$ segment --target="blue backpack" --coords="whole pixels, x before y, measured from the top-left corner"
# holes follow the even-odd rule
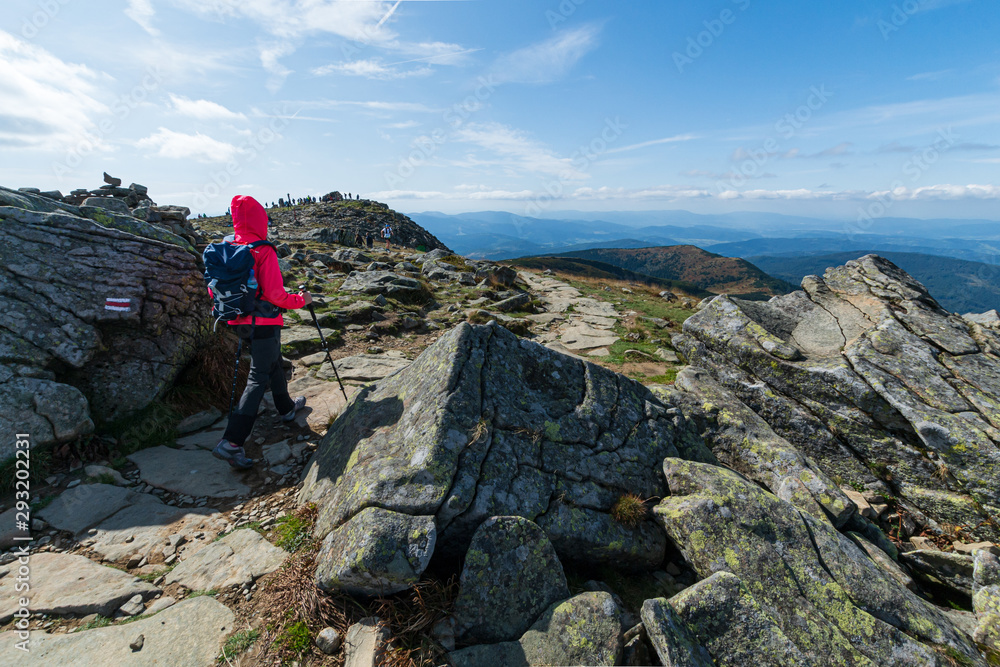
[[[239,317],[251,315],[266,317],[274,317],[281,311],[277,307],[261,299],[259,287],[253,273],[255,260],[252,249],[265,245],[275,248],[272,243],[263,240],[244,245],[239,245],[226,242],[215,243],[208,245],[203,253],[203,259],[205,266],[204,278],[213,295],[213,306],[212,313],[217,327],[218,321],[231,322]]]

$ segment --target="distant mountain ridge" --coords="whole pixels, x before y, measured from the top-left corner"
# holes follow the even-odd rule
[[[725,293],[746,298],[761,299],[794,291],[794,286],[782,280],[772,277],[746,260],[721,256],[690,245],[639,248],[631,249],[609,248],[582,250],[554,255],[556,257],[573,257],[603,262],[642,274],[669,280],[684,280],[713,293]]]

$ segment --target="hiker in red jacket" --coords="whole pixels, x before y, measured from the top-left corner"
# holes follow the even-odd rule
[[[300,309],[313,302],[310,293],[289,294],[285,290],[276,252],[272,246],[262,245],[252,250],[255,258],[253,274],[259,286],[260,305],[255,315],[240,317],[228,323],[242,333],[252,331],[251,350],[251,365],[246,387],[237,407],[231,415],[223,438],[212,451],[213,455],[230,463],[233,467],[243,469],[252,467],[255,461],[246,456],[243,446],[252,431],[260,403],[269,386],[275,406],[283,421],[290,422],[305,405],[305,397],[291,398],[288,393],[280,349],[280,335],[283,319],[280,309]],[[250,196],[235,196],[231,206],[235,234],[234,244],[246,245],[267,239],[268,217],[262,205]]]

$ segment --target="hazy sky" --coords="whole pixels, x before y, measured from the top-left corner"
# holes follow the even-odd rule
[[[222,211],[233,194],[252,194],[263,201],[339,190],[374,197],[404,211],[500,209],[533,216],[556,210],[686,209],[703,212],[759,210],[824,217],[853,217],[866,210],[894,215],[1000,218],[1000,4],[993,0],[841,0],[821,3],[786,0],[629,0],[6,0],[0,20],[0,185],[63,189],[100,185],[102,171],[147,185],[154,199],[212,213]]]

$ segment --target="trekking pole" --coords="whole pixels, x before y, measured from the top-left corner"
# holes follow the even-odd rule
[[[330,363],[338,383],[345,398],[345,402],[349,402],[348,396],[332,358],[324,336],[323,334],[312,304],[310,303],[307,307],[314,323],[320,336],[324,351],[326,352],[327,359]],[[300,291],[305,291],[305,285],[299,286]]]

